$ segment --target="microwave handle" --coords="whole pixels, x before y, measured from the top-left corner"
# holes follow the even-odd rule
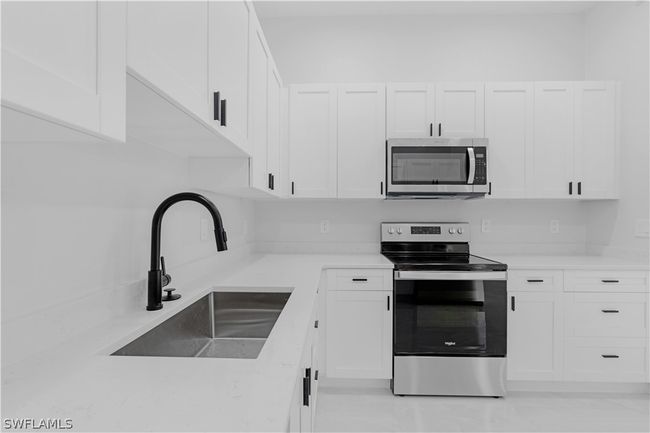
[[[473,147],[468,147],[467,150],[469,162],[469,168],[467,184],[473,184],[474,182],[475,175],[476,161]]]

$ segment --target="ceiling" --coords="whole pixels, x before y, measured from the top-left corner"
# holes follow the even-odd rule
[[[601,2],[593,1],[465,1],[461,0],[451,1],[315,1],[285,1],[259,0],[254,2],[257,13],[261,19],[295,17],[371,16],[394,15],[504,15],[580,14]]]

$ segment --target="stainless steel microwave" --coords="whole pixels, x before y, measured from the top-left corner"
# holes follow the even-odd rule
[[[387,139],[386,158],[386,198],[472,198],[484,196],[488,191],[488,177],[487,158],[488,138],[405,138],[405,139]]]

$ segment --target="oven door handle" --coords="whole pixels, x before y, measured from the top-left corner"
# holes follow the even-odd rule
[[[467,150],[468,157],[469,163],[468,177],[467,184],[471,184],[470,185],[474,183],[475,175],[476,161],[475,157],[474,148],[472,147],[468,147]]]
[[[506,272],[497,272],[493,271],[479,272],[443,272],[413,271],[395,271],[394,278],[396,280],[504,280],[508,278]]]

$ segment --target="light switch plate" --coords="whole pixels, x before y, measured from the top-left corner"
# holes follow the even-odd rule
[[[481,222],[481,231],[484,233],[489,233],[491,230],[491,220],[487,219],[483,219]]]
[[[637,219],[635,223],[635,237],[644,238],[649,238],[650,236],[650,220],[648,219]]]

